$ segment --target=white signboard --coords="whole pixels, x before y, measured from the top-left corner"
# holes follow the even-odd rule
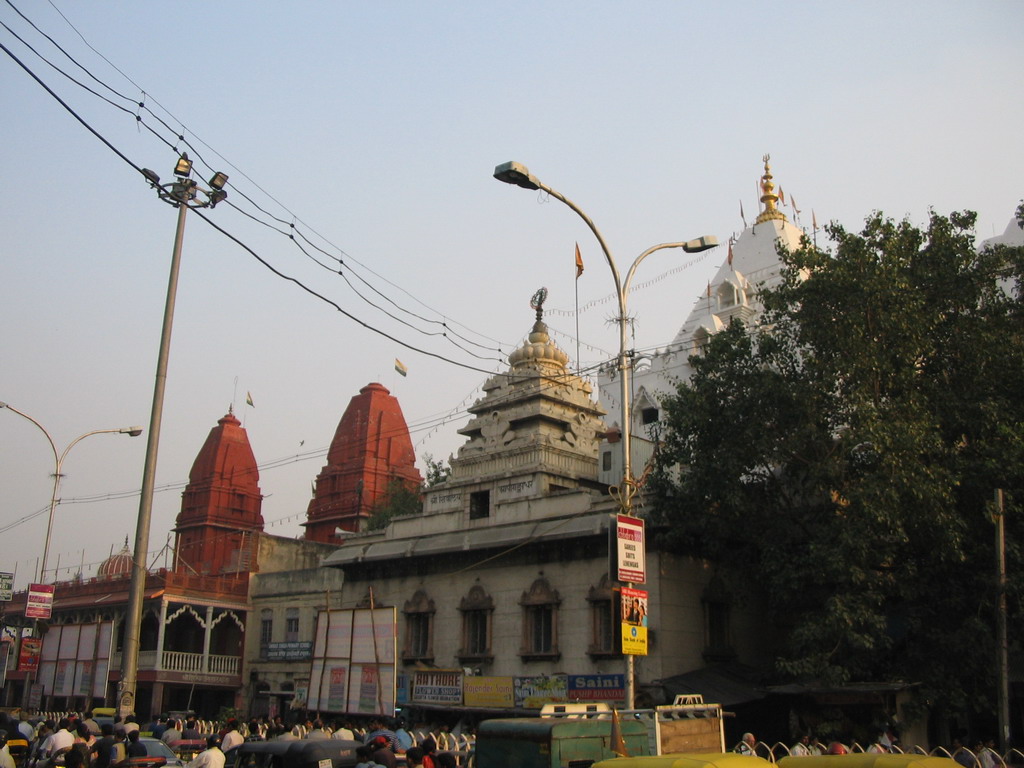
[[[617,542],[617,579],[620,583],[637,584],[646,583],[645,532],[643,519],[620,514],[616,516]]]
[[[390,608],[320,611],[313,646],[310,683],[306,704],[307,709],[341,713],[393,715],[396,701],[395,674],[397,659],[397,627],[396,608]]]
[[[13,591],[14,573],[0,572],[0,601],[11,602],[13,595]]]

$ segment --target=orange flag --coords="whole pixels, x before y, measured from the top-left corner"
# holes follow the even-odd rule
[[[619,757],[630,757],[623,738],[621,729],[621,725],[617,709],[613,709],[611,729],[610,750]]]
[[[584,270],[584,266],[579,247],[577,242],[575,246],[575,255],[576,277],[577,279],[583,274]]]

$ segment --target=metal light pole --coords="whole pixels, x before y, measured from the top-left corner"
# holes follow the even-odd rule
[[[705,236],[694,240],[660,244],[647,249],[636,258],[622,280],[614,258],[602,235],[593,222],[575,203],[531,174],[526,166],[516,162],[508,162],[495,167],[494,177],[502,182],[532,190],[541,190],[570,207],[586,224],[598,240],[614,279],[618,304],[619,349],[617,362],[620,379],[620,424],[622,448],[623,478],[619,491],[620,504],[623,514],[632,515],[632,499],[636,492],[636,488],[631,469],[631,398],[630,377],[632,368],[630,358],[632,353],[627,348],[627,300],[629,288],[637,267],[650,254],[662,249],[679,248],[689,253],[700,252],[719,245],[715,236]],[[635,667],[633,654],[626,654],[626,708],[632,708],[635,703]]]
[[[109,433],[126,434],[132,437],[139,436],[142,432],[142,427],[137,426],[113,429],[94,430],[81,435],[73,440],[60,454],[49,432],[37,421],[32,417],[7,403],[0,402],[0,409],[6,409],[21,416],[36,426],[46,437],[53,453],[54,459],[54,479],[49,510],[49,515],[43,552],[37,577],[39,583],[44,583],[46,569],[54,519],[55,510],[58,502],[59,488],[62,475],[62,468],[64,460],[72,448],[83,439],[92,435]],[[26,702],[32,686],[31,672],[25,690]],[[33,623],[33,632],[38,635],[38,621]]]
[[[108,433],[125,434],[134,437],[138,436],[143,432],[142,427],[137,426],[114,429],[94,430],[81,435],[73,440],[59,455],[56,446],[49,432],[37,421],[27,414],[4,402],[0,402],[0,409],[7,409],[25,418],[37,427],[47,439],[53,453],[55,465],[53,485],[49,510],[49,516],[43,552],[37,577],[39,584],[44,582],[55,512],[58,501],[60,483],[63,476],[61,470],[66,456],[77,443],[89,436]]]
[[[228,196],[224,188],[228,176],[218,171],[209,181],[210,190],[200,188],[191,177],[192,163],[183,152],[174,169],[175,181],[161,186],[159,176],[149,169],[143,169],[143,173],[162,201],[179,208],[164,312],[139,509],[123,645],[120,690],[118,705],[120,715],[124,717],[134,712],[137,679],[141,624],[157,459],[174,311],[186,214],[190,208],[211,208]],[[198,199],[198,192],[206,199]]]

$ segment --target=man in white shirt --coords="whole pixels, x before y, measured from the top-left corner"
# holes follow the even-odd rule
[[[212,735],[207,738],[207,749],[197,755],[193,760],[189,762],[187,768],[224,768],[225,762],[225,756],[221,748],[221,738],[216,735]]]
[[[71,747],[74,742],[74,735],[70,730],[70,722],[67,718],[63,718],[59,721],[58,728],[47,739],[42,746],[41,751],[45,757],[53,757]]]
[[[224,734],[222,743],[220,747],[225,753],[243,743],[244,739],[239,730],[239,725],[237,719],[232,718],[227,721],[228,732]]]

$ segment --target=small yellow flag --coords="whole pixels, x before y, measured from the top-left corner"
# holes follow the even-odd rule
[[[584,266],[579,247],[578,241],[575,246],[575,255],[576,277],[577,279],[583,274],[584,270]]]
[[[252,397],[250,392],[247,391],[246,402],[247,405],[251,407],[255,407],[254,404]]]

